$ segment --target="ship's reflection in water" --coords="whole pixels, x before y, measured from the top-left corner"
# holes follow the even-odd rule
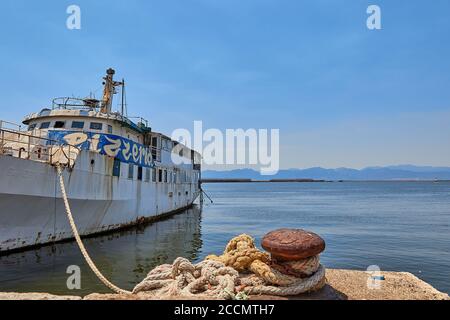
[[[149,271],[156,266],[165,263],[172,263],[176,257],[182,256],[194,261],[198,259],[202,245],[201,234],[201,209],[198,205],[190,209],[164,220],[148,225],[104,236],[84,240],[85,245],[95,263],[105,276],[117,285],[125,289],[131,289],[146,276]],[[0,257],[0,291],[23,292],[48,292],[56,294],[64,294],[83,295],[95,292],[110,292],[93,274],[85,262],[75,242],[59,244],[21,253]],[[67,280],[70,275],[65,272],[70,265],[78,265],[81,270],[81,290],[67,290]]]

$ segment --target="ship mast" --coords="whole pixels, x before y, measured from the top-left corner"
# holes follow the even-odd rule
[[[124,86],[125,82],[124,81],[120,82],[113,81],[113,77],[115,73],[115,69],[110,68],[106,71],[107,73],[106,77],[102,78],[106,81],[103,82],[104,86],[103,97],[101,108],[101,112],[107,114],[111,114],[112,110],[113,95],[117,93],[115,88],[119,86],[125,87]]]

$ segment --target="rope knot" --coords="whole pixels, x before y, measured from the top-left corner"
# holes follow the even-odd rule
[[[282,266],[285,270],[296,271],[307,266],[309,277],[303,279],[283,273],[274,268],[269,254],[262,252],[256,248],[253,238],[244,234],[233,239],[229,242],[221,256],[211,255],[194,266],[186,258],[177,258],[172,265],[165,265],[155,268],[142,283],[137,285],[133,293],[144,291],[149,292],[159,297],[164,296],[183,296],[203,295],[209,297],[218,297],[224,299],[237,299],[236,293],[240,292],[240,298],[244,297],[248,294],[295,295],[322,287],[324,284],[325,270],[319,263],[318,256],[306,261],[300,261]],[[253,276],[247,276],[250,271]]]
[[[174,279],[178,276],[183,273],[189,273],[193,275],[195,271],[195,268],[189,260],[185,258],[181,257],[179,257],[174,261],[171,274],[172,275],[172,279]]]

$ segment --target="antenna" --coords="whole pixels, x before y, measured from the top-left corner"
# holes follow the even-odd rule
[[[121,94],[122,96],[121,111],[122,117],[124,113],[124,96],[125,82],[123,78],[122,81],[122,90]]]
[[[121,111],[122,119],[125,116],[127,112],[126,107],[126,100],[125,85],[125,81],[123,78],[121,84],[122,88],[121,93],[122,97],[121,106]]]

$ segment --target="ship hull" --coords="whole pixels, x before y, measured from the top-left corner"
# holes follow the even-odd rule
[[[70,204],[75,221],[81,235],[88,236],[120,229],[162,217],[182,210],[192,205],[199,194],[198,186],[194,183],[173,184],[152,182],[126,178],[126,167],[122,168],[122,173],[120,177],[111,176],[113,159],[95,152],[81,151],[73,171],[65,170],[63,174]],[[0,156],[0,254],[72,239],[73,235],[69,225],[59,185],[59,181],[55,167],[47,163],[33,161],[7,156]]]

